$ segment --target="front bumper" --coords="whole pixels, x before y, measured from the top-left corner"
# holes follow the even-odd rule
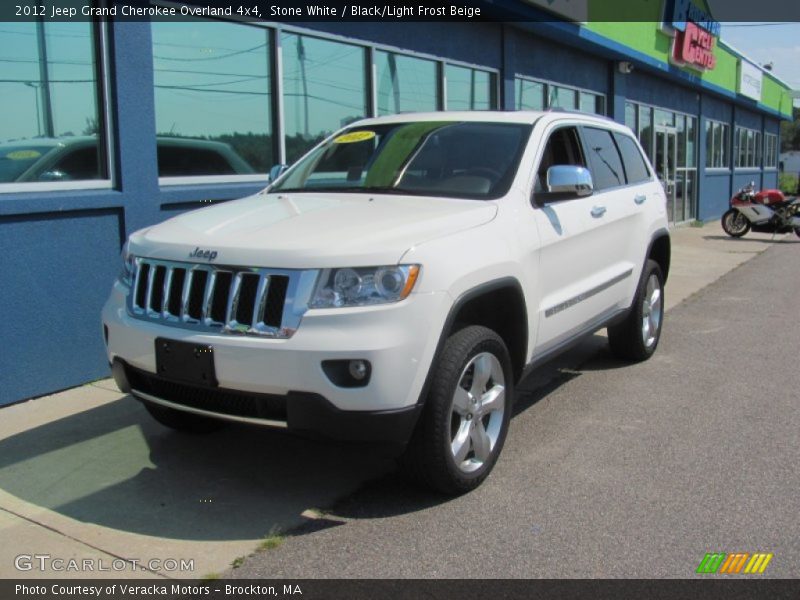
[[[214,418],[287,429],[296,434],[344,441],[377,442],[405,444],[411,436],[421,408],[420,404],[396,410],[378,411],[341,411],[317,393],[291,392],[285,395],[256,394],[218,388],[204,388],[171,381],[132,367],[117,358],[111,368],[118,387],[143,402]]]
[[[294,336],[285,340],[236,335],[197,332],[131,318],[127,313],[125,300],[126,288],[117,282],[103,310],[102,319],[107,331],[107,356],[111,364],[117,362],[136,379],[136,374],[156,379],[155,339],[159,337],[213,346],[218,391],[247,395],[256,403],[278,398],[285,406],[284,423],[291,430],[318,433],[338,439],[384,439],[395,442],[395,430],[405,438],[416,420],[420,394],[439,339],[432,332],[440,330],[447,311],[447,297],[445,293],[415,294],[397,304],[343,309],[309,310]],[[365,388],[339,387],[330,380],[321,366],[324,360],[362,359],[371,362],[371,376]],[[230,417],[210,408],[213,416]],[[202,395],[203,388],[196,388],[192,396]],[[160,396],[139,389],[153,399]],[[263,421],[281,421],[255,415]]]

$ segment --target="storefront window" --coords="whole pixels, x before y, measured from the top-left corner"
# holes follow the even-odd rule
[[[601,94],[535,81],[519,78],[515,78],[515,105],[518,110],[543,110],[549,108],[562,108],[570,110],[577,110],[593,114],[605,114],[605,96]]]
[[[760,168],[761,162],[762,138],[760,131],[737,126],[735,138],[736,145],[735,152],[735,166],[738,168]]]
[[[543,110],[545,107],[545,84],[538,82],[517,78],[515,81],[515,97],[516,101],[515,105],[518,110]]]
[[[579,111],[590,113],[604,115],[605,113],[605,98],[601,95],[588,92],[580,92],[580,102]]]
[[[101,101],[95,57],[98,43],[93,23],[67,22],[22,22],[3,24],[0,37],[3,59],[3,75],[0,85],[3,116],[0,120],[0,183],[55,182],[107,179],[108,173]]]
[[[636,105],[630,102],[626,102],[625,107],[625,123],[632,131],[636,132]]]
[[[152,22],[155,98],[155,108],[159,175],[163,177],[176,176],[230,175],[266,173],[274,161],[272,150],[270,71],[270,31],[246,25],[206,21],[177,23]]]
[[[677,164],[678,168],[686,167],[686,127],[685,123],[686,119],[684,115],[675,115],[675,125],[677,137]]]
[[[696,166],[696,119],[693,117],[686,117],[686,161],[687,167],[692,168]]]
[[[379,116],[403,112],[434,111],[438,109],[437,78],[437,66],[435,62],[377,50],[375,57],[377,68],[377,104]]]
[[[488,110],[496,107],[494,88],[494,74],[485,71],[452,65],[447,65],[445,70],[447,107],[448,110]]]
[[[705,126],[706,138],[706,168],[729,168],[730,164],[727,150],[729,142],[730,128],[727,124],[716,121],[706,120]]]
[[[639,128],[638,135],[641,144],[651,162],[653,161],[653,143],[652,120],[652,111],[651,107],[641,106],[639,108],[639,119],[638,124]]]
[[[577,91],[573,89],[556,86],[549,86],[548,99],[548,106],[554,108],[576,109],[577,105]]]
[[[764,168],[777,168],[777,157],[778,137],[774,134],[766,133],[764,137]]]
[[[283,68],[284,125],[287,163],[292,163],[310,148],[335,131],[367,114],[365,51],[362,47],[283,32],[281,36]]]
[[[656,109],[654,114],[655,122],[655,126],[668,127],[673,127],[675,124],[675,113],[666,110]]]
[[[659,177],[665,185],[668,213],[670,221],[679,222],[692,219],[695,215],[695,183],[697,179],[696,166],[696,118],[673,111],[626,102],[625,122],[629,126],[635,123],[640,142],[647,153]],[[713,133],[708,142],[713,145]]]

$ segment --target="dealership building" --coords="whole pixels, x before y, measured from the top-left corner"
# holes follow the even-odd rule
[[[360,117],[411,111],[561,109],[598,113],[630,126],[640,139],[668,193],[671,222],[718,219],[733,191],[754,180],[759,187],[777,185],[780,122],[792,114],[790,87],[720,39],[720,28],[702,4],[642,1],[640,20],[627,22],[598,21],[580,1],[510,0],[506,3],[517,18],[504,22],[418,22],[395,19],[382,21],[248,22],[220,19],[88,22],[72,21],[0,22],[0,96],[4,99],[0,128],[0,259],[3,287],[0,310],[6,316],[0,349],[0,404],[7,404],[80,384],[108,374],[99,315],[111,285],[120,270],[120,248],[130,232],[194,208],[247,195],[261,189],[272,164],[289,163],[333,131]]]

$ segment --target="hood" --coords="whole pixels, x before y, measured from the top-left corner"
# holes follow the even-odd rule
[[[206,262],[212,257],[213,264],[283,268],[312,268],[396,264],[405,251],[416,245],[490,222],[498,212],[494,202],[410,196],[353,194],[304,194],[260,194],[187,213],[131,235],[130,249],[135,255],[189,262]]]

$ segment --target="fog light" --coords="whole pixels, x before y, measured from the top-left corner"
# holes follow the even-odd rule
[[[354,380],[361,381],[366,377],[368,373],[368,366],[364,360],[351,360],[349,363],[349,373]]]
[[[321,365],[324,372],[330,381],[336,386],[346,388],[356,388],[368,386],[371,376],[371,366],[370,362],[364,359],[339,359],[322,361]]]

